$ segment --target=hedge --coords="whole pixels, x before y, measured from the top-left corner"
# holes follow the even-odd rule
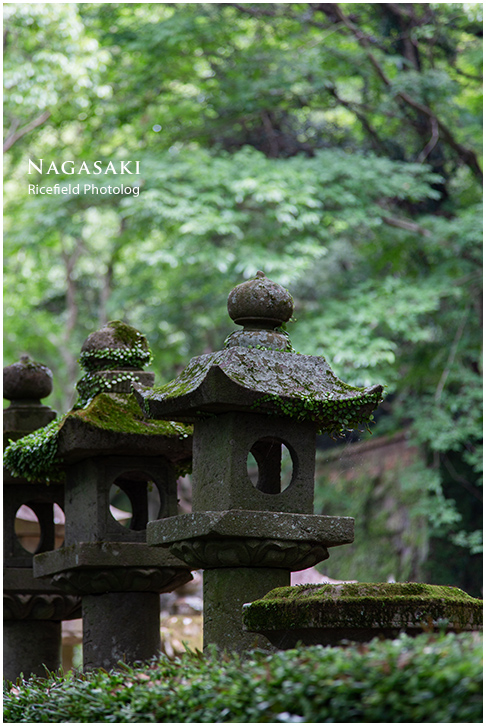
[[[47,678],[18,679],[17,684],[6,683],[4,699],[4,722],[145,723],[224,723],[229,722],[304,723],[334,722],[417,723],[482,723],[482,636],[478,633],[444,634],[423,634],[415,638],[403,635],[394,640],[382,641],[377,639],[366,645],[353,644],[345,648],[312,646],[270,654],[255,650],[243,657],[189,652],[171,660],[164,655],[145,664],[109,672],[98,670],[85,675],[71,671],[64,676],[50,674]]]

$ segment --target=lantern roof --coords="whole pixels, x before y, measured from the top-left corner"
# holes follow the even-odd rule
[[[32,481],[48,480],[59,481],[63,479],[65,466],[85,458],[104,455],[132,456],[166,456],[182,474],[190,469],[192,454],[192,427],[169,421],[149,422],[143,415],[130,388],[133,380],[153,386],[154,374],[141,370],[151,357],[149,346],[144,336],[131,326],[119,321],[111,321],[103,328],[91,334],[83,344],[80,361],[86,373],[77,384],[79,396],[77,403],[70,411],[40,428],[10,444],[4,451],[4,464],[13,476],[21,476]],[[48,396],[49,370],[44,366],[23,359],[3,371],[8,382],[7,391],[9,398]]]
[[[353,387],[340,380],[323,357],[297,354],[293,351],[288,334],[281,327],[292,316],[293,304],[291,296],[283,287],[267,279],[260,271],[255,279],[241,284],[231,291],[228,300],[228,311],[233,320],[244,327],[227,338],[223,350],[193,358],[178,377],[166,385],[149,389],[137,383],[133,385],[136,396],[149,418],[164,419],[188,422],[231,411],[246,411],[315,422],[318,430],[332,435],[366,424],[382,399],[383,386],[379,385],[368,387]]]

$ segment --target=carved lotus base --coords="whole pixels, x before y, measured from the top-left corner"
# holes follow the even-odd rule
[[[149,544],[169,549],[172,554],[193,568],[211,569],[224,567],[277,568],[295,571],[313,566],[329,557],[328,548],[352,542],[354,519],[347,517],[332,517],[291,513],[263,512],[234,509],[226,511],[195,512],[150,522],[147,529],[147,540]]]
[[[3,603],[3,620],[46,620],[59,621],[81,618],[81,601],[79,597],[61,593],[38,593],[24,594],[16,592],[4,592]]]
[[[224,567],[249,567],[282,568],[294,571],[308,568],[328,558],[329,554],[326,548],[319,543],[261,538],[227,538],[206,538],[187,540],[175,543],[170,546],[170,552],[194,569],[210,569]]]
[[[168,567],[156,568],[142,568],[124,567],[105,569],[92,567],[88,569],[71,569],[52,576],[52,583],[68,592],[73,592],[83,595],[88,595],[121,592],[155,592],[159,593],[170,592],[189,581],[192,577],[187,568],[172,568]]]

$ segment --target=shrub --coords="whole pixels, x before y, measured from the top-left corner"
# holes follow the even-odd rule
[[[172,660],[164,656],[137,667],[124,666],[110,673],[100,670],[84,675],[71,671],[65,677],[51,674],[45,679],[18,680],[16,685],[6,683],[4,699],[4,722],[201,723],[247,722],[288,723],[348,722],[415,723],[482,723],[482,637],[476,633],[438,635],[424,634],[414,638],[403,635],[394,640],[382,641],[377,639],[366,645],[354,644],[346,648],[302,647],[272,654],[254,651],[244,657],[188,652]]]

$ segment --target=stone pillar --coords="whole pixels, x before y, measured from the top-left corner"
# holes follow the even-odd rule
[[[81,605],[79,597],[64,594],[59,588],[39,582],[33,578],[33,554],[24,549],[15,532],[16,513],[22,505],[26,505],[39,517],[40,537],[37,552],[53,549],[55,531],[53,506],[56,502],[63,509],[63,485],[14,476],[8,469],[4,470],[4,592],[3,669],[4,678],[14,682],[21,673],[26,677],[31,675],[46,676],[46,670],[57,671],[61,664],[61,621],[81,616]],[[4,397],[10,401],[9,407],[4,410],[4,446],[44,427],[56,418],[56,413],[40,401],[52,391],[52,373],[48,368],[31,360],[28,356],[23,356],[19,362],[4,368]]]
[[[150,658],[160,651],[160,620],[159,593],[171,591],[193,578],[188,566],[169,553],[152,551],[146,544],[146,530],[149,517],[148,500],[149,487],[158,494],[160,504],[157,516],[161,518],[177,514],[177,477],[179,468],[190,464],[192,452],[192,431],[186,426],[165,423],[160,425],[145,421],[130,391],[133,380],[152,386],[155,375],[141,370],[150,358],[147,340],[138,331],[119,321],[114,321],[89,336],[83,346],[80,361],[87,373],[77,385],[80,398],[78,405],[64,417],[57,444],[57,454],[66,475],[66,492],[65,501],[66,531],[65,546],[56,551],[37,555],[34,559],[34,575],[81,597],[83,618],[83,669],[115,668],[120,660],[129,663]],[[110,509],[110,487],[115,484],[126,496],[133,512],[129,526],[123,526],[112,515]]]
[[[120,661],[128,663],[148,660],[160,650],[160,598],[157,592],[119,592],[83,596],[83,665],[86,670],[102,667],[106,669],[111,668]],[[109,619],[106,613],[110,613]]]
[[[241,616],[243,605],[261,599],[271,589],[290,585],[290,571],[280,568],[225,567],[216,569],[206,569],[203,574],[204,628],[204,648],[213,643],[221,650],[230,652],[235,649],[235,633],[239,634],[236,646],[239,651],[244,651],[255,647],[271,649],[268,639],[258,634],[241,631]]]
[[[167,549],[191,566],[204,568],[204,643],[241,652],[256,642],[242,627],[242,605],[260,597],[274,586],[289,585],[290,572],[312,566],[329,557],[328,548],[353,541],[353,518],[313,516],[316,433],[323,431],[333,434],[366,421],[381,398],[382,386],[359,390],[339,381],[323,358],[295,354],[282,326],[291,318],[294,304],[289,293],[259,272],[255,279],[237,286],[228,296],[228,312],[235,323],[244,327],[226,338],[224,350],[192,359],[177,379],[151,393],[136,385],[136,396],[150,418],[194,421],[193,488],[193,513],[148,523],[147,543]],[[288,486],[282,481],[282,447],[289,451],[292,469]],[[258,478],[254,485],[249,477],[247,461],[251,453],[258,467]],[[271,647],[269,641],[259,639],[259,643]]]

